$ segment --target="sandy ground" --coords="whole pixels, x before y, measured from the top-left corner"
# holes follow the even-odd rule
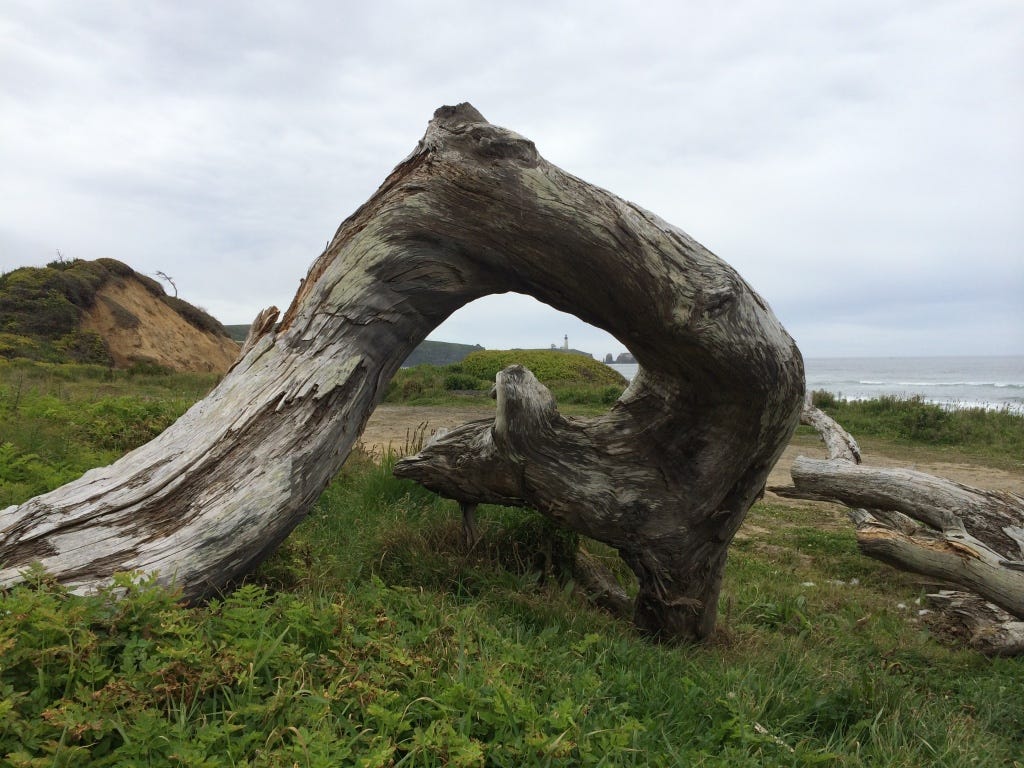
[[[362,445],[371,450],[383,451],[389,447],[401,451],[414,442],[417,430],[428,434],[440,428],[451,428],[467,421],[490,417],[493,412],[483,408],[464,407],[398,406],[383,404],[372,415],[362,436]],[[913,460],[896,455],[891,447],[881,454],[862,445],[865,464],[888,467],[907,467],[980,488],[1009,491],[1024,495],[1024,463],[1019,471],[1008,471],[968,461],[953,462],[936,460],[932,457]],[[822,444],[813,436],[798,436],[788,447],[769,477],[768,485],[791,485],[789,472],[794,458],[799,455],[824,458],[826,453]]]
[[[136,360],[147,360],[178,371],[226,372],[240,353],[240,346],[230,339],[198,330],[167,305],[153,296],[135,279],[111,280],[98,291],[94,305],[83,316],[82,329],[97,333],[107,340],[115,365],[128,368]],[[135,316],[138,320],[134,327],[126,327],[124,320],[118,317],[115,306]]]

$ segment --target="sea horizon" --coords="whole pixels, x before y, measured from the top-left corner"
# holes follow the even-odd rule
[[[808,391],[825,391],[846,400],[864,400],[884,397],[917,398],[951,408],[967,408],[1004,409],[1024,414],[1024,355],[923,355],[919,356],[845,356],[805,358],[805,372]],[[630,381],[636,373],[637,365],[611,364]]]

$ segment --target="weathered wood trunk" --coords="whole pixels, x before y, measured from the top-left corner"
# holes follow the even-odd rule
[[[834,500],[848,506],[857,530],[858,547],[866,554],[904,570],[924,575],[967,591],[984,599],[953,593],[931,597],[938,608],[945,609],[954,624],[970,629],[975,647],[990,653],[1019,653],[1021,649],[1021,621],[1024,617],[1024,500],[1012,493],[981,490],[914,470],[858,466],[860,455],[849,452],[848,445],[857,445],[842,428],[820,410],[807,405],[801,420],[818,428],[829,448],[830,459],[822,461],[799,456],[792,465],[793,488],[772,488],[777,493],[801,498]],[[997,617],[1007,625],[999,628]]]
[[[345,222],[313,265],[276,331],[273,313],[263,314],[239,361],[217,388],[154,441],[66,486],[2,512],[0,519],[0,583],[10,583],[27,564],[37,560],[63,580],[84,589],[105,581],[118,569],[156,570],[194,598],[221,588],[269,554],[296,525],[343,462],[391,377],[411,350],[451,313],[473,299],[495,292],[521,291],[611,332],[631,349],[642,366],[637,379],[607,416],[586,422],[559,421],[539,393],[504,396],[509,449],[527,459],[530,477],[550,477],[550,512],[618,545],[645,585],[636,613],[640,625],[675,636],[702,636],[711,630],[727,546],[795,426],[804,392],[800,352],[764,303],[737,274],[687,235],[643,210],[565,173],[542,159],[530,140],[487,123],[470,105],[439,108],[419,145],[362,207]],[[532,500],[528,486],[489,487],[487,475],[478,475],[479,497],[516,503]],[[571,502],[581,488],[591,496],[603,482],[608,499],[599,517],[588,517]],[[578,464],[566,462],[560,436],[538,451],[524,418],[539,430],[569,436]]]
[[[689,444],[684,437],[689,425],[660,405],[650,412],[651,397],[631,388],[607,415],[587,420],[562,417],[550,392],[523,366],[511,366],[498,374],[496,383],[497,409],[495,418],[470,422],[429,443],[419,454],[401,459],[393,470],[397,476],[413,479],[442,495],[465,502],[530,506],[583,534],[614,546],[639,579],[639,593],[633,607],[633,619],[641,629],[666,638],[701,638],[713,630],[727,546],[750,505],[758,497],[776,456],[764,457],[754,466],[731,463],[739,452],[717,456],[722,442]],[[702,495],[718,481],[711,498]]]
[[[1024,622],[975,594],[951,590],[942,590],[927,596],[929,605],[940,612],[944,620],[942,630],[946,633],[961,637],[970,646],[988,655],[1013,656],[1024,654]]]

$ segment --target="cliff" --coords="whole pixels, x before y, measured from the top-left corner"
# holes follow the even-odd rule
[[[151,364],[178,371],[225,372],[237,356],[240,346],[228,336],[219,322],[204,311],[166,292],[158,282],[111,258],[92,261],[58,261],[41,268],[25,267],[0,276],[0,357],[22,357],[53,362],[79,362],[128,367],[138,364]]]

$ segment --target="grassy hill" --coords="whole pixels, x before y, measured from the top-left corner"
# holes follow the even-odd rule
[[[114,288],[138,288],[135,292],[157,302],[198,332],[220,338],[227,338],[226,331],[217,320],[201,309],[175,296],[169,296],[157,281],[116,260],[103,258],[93,261],[77,260],[52,262],[45,267],[24,267],[0,275],[0,358],[24,358],[52,362],[92,363],[110,365],[118,361],[120,355],[112,354],[109,336],[85,326],[87,320],[101,313],[109,326],[127,330],[144,329],[153,313],[141,313],[107,294]]]
[[[479,345],[473,345],[427,340],[421,343],[406,360],[403,366],[410,367],[424,364],[439,365],[448,365],[460,362],[469,354],[484,349]]]
[[[560,404],[589,406],[600,410],[612,403],[621,395],[627,383],[620,373],[587,355],[567,353],[563,350],[477,350],[468,355],[460,362],[443,366],[424,364],[400,370],[390,383],[386,398],[388,402],[425,405],[441,405],[469,397],[485,398],[493,385],[497,372],[516,362],[527,367],[551,390]]]
[[[615,386],[625,386],[626,382],[621,374],[586,354],[567,353],[562,350],[532,350],[514,349],[510,350],[486,350],[472,353],[462,361],[461,366],[464,373],[492,382],[498,371],[512,364],[520,364],[530,369],[548,387],[564,383]]]

